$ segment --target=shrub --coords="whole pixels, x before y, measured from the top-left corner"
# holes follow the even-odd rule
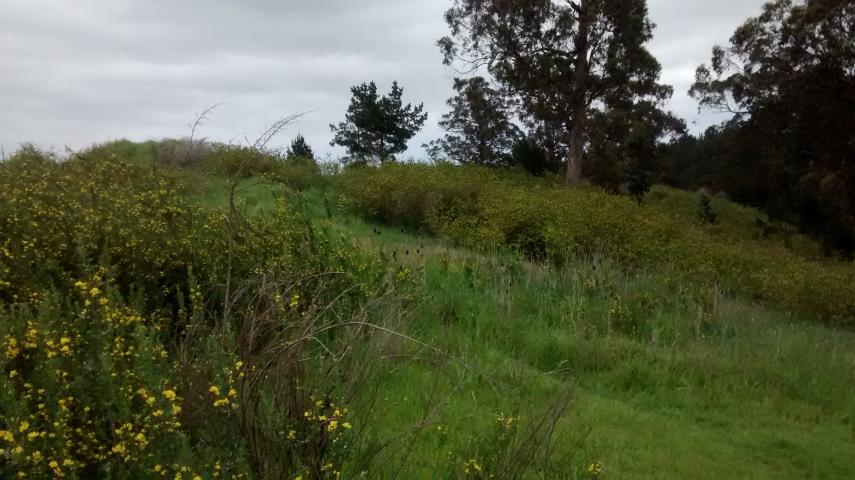
[[[716,225],[698,225],[682,207],[672,207],[656,199],[640,208],[627,198],[610,195],[591,188],[563,189],[544,181],[528,180],[472,167],[396,165],[347,171],[342,179],[343,189],[355,210],[372,219],[417,227],[460,243],[489,249],[504,246],[518,247],[533,253],[545,252],[545,256],[558,263],[571,258],[596,254],[618,261],[626,268],[643,268],[671,272],[684,282],[706,288],[717,283],[729,292],[844,323],[855,321],[855,269],[850,263],[800,254],[780,242],[757,239],[753,223],[756,213],[743,214],[739,208],[728,206],[726,212],[737,219],[739,224],[720,222]]]
[[[321,422],[299,429],[288,462],[274,455],[257,464],[259,430],[249,431],[243,420],[251,417],[265,429],[297,415],[270,401],[282,385],[257,376],[279,352],[277,328],[304,325],[312,328],[288,329],[299,348],[298,367],[287,380],[297,382],[304,407],[311,393],[303,388],[314,384],[319,400],[338,387],[332,377],[320,382],[319,372],[341,372],[343,357],[326,355],[329,350],[351,351],[356,337],[337,333],[328,321],[346,322],[372,298],[383,295],[385,270],[375,258],[315,228],[284,198],[269,218],[247,214],[238,204],[234,212],[199,209],[182,195],[182,184],[166,170],[124,162],[111,149],[95,148],[62,162],[34,148],[25,148],[0,165],[0,452],[0,476],[141,478],[168,475],[172,478],[235,478],[274,471],[334,476],[336,471],[320,469],[332,463],[338,472],[349,457],[326,448],[310,457],[294,448],[321,441],[309,435]],[[260,314],[258,298],[282,312],[254,344],[245,341]],[[285,280],[263,290],[258,285],[271,276]],[[230,295],[224,287],[228,278],[234,287]]]
[[[207,163],[214,173],[228,177],[245,178],[274,172],[278,159],[276,155],[248,147],[233,145],[220,145],[214,147]]]
[[[298,191],[303,191],[317,183],[320,179],[320,168],[316,161],[312,157],[298,156],[288,156],[279,162],[269,177],[285,185]]]

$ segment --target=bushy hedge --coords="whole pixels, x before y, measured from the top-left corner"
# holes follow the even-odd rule
[[[565,189],[550,183],[475,167],[415,165],[387,165],[379,168],[350,169],[342,176],[342,188],[356,210],[374,220],[420,228],[464,244],[485,248],[504,246],[519,247],[531,256],[547,258],[559,262],[582,255],[601,254],[616,260],[628,268],[640,267],[671,272],[681,281],[704,285],[717,283],[732,293],[785,308],[817,315],[839,323],[852,324],[855,319],[855,266],[850,262],[807,255],[788,247],[781,241],[761,238],[725,217],[715,225],[708,225],[680,210],[668,208],[667,202],[639,206],[627,198],[607,194],[592,188]],[[725,206],[743,216],[744,208]]]

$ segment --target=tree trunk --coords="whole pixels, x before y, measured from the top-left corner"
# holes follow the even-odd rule
[[[575,186],[581,183],[582,178],[584,147],[584,135],[586,126],[587,106],[587,81],[590,69],[588,55],[590,46],[589,37],[593,15],[591,11],[592,4],[597,0],[582,0],[578,10],[578,29],[574,43],[576,57],[575,62],[573,111],[569,131],[569,146],[567,163],[566,182],[568,186]]]
[[[574,109],[573,117],[571,123],[567,164],[566,180],[567,186],[576,186],[580,184],[582,180],[582,176],[584,149],[584,139],[586,110],[584,102],[580,108],[578,104]]]

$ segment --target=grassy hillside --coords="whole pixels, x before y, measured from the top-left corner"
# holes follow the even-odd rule
[[[522,250],[528,257],[560,263],[597,254],[616,261],[625,269],[646,269],[667,273],[670,278],[693,285],[698,290],[721,288],[734,295],[848,325],[855,319],[855,266],[851,262],[819,257],[817,244],[782,225],[774,225],[755,211],[719,199],[711,202],[718,215],[717,224],[706,224],[693,210],[697,209],[697,196],[660,187],[654,190],[643,205],[593,189],[564,189],[544,181],[476,168],[418,165],[392,165],[377,169],[353,169],[343,176],[344,190],[356,210],[371,220],[413,226],[463,245],[488,249],[505,246]]]
[[[837,275],[851,275],[851,264],[820,258],[812,240],[785,233],[757,233],[755,211],[714,199],[720,223],[705,226],[696,217],[697,196],[657,187],[642,207],[594,191],[564,192],[541,180],[445,168],[408,166],[322,177],[274,161],[230,183],[228,163],[215,156],[178,167],[154,144],[117,143],[60,164],[32,151],[0,164],[0,338],[4,339],[0,368],[0,476],[148,477],[373,478],[844,478],[855,476],[855,368],[855,334],[823,319],[847,324],[848,298],[838,298]],[[806,280],[781,283],[791,263],[829,292],[808,304],[787,294],[813,295]],[[715,255],[706,270],[690,271],[700,254]],[[746,275],[748,267],[765,269],[770,286]],[[237,207],[229,209],[229,185],[235,186]]]

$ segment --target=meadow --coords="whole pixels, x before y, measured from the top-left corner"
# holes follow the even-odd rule
[[[443,165],[393,165],[341,170],[232,146],[194,152],[175,142],[121,142],[98,146],[63,161],[26,147],[0,165],[0,459],[0,478],[574,478],[851,478],[855,473],[855,333],[855,266],[848,260],[826,256],[817,242],[748,208],[715,198],[716,224],[697,216],[698,195],[657,186],[640,204],[590,188],[566,190],[548,178]]]

